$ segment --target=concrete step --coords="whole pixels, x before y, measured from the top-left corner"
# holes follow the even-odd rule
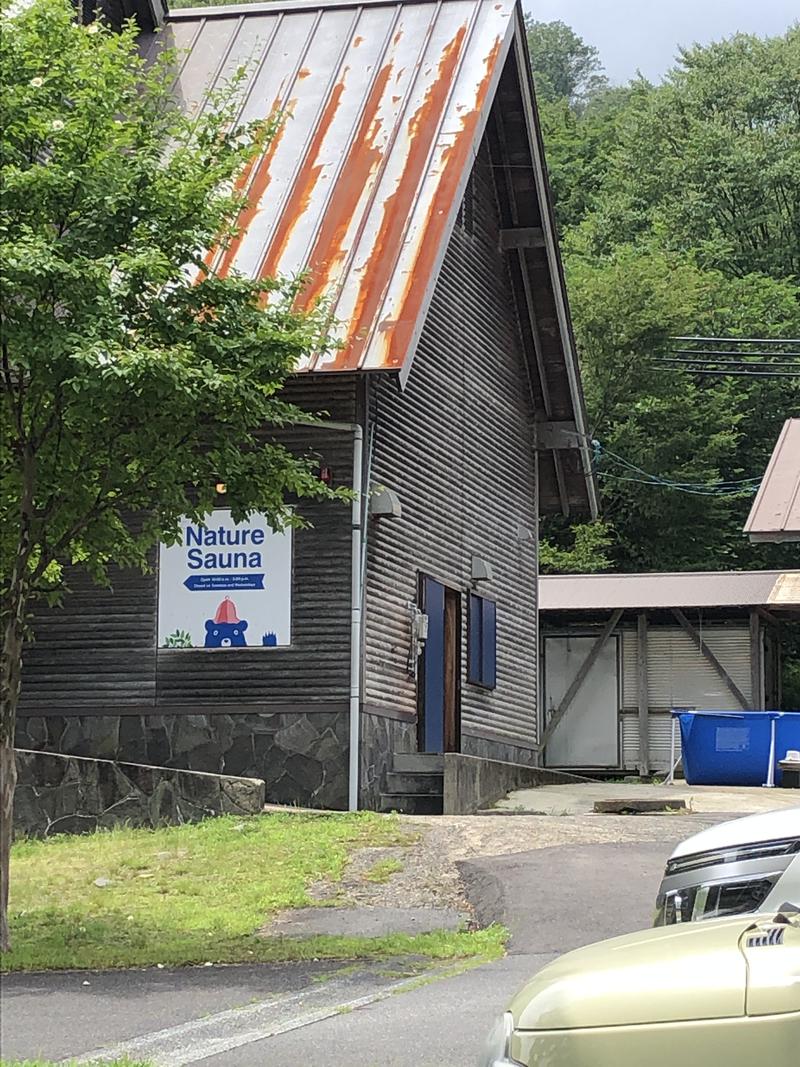
[[[393,758],[393,770],[399,772],[408,772],[412,773],[423,772],[429,772],[444,773],[444,756],[439,753],[394,753]]]
[[[402,793],[381,793],[380,810],[384,812],[396,812],[404,814],[427,815],[441,815],[443,810],[443,798],[441,794]]]
[[[441,796],[443,792],[443,773],[434,771],[415,772],[403,771],[389,771],[386,777],[387,792],[395,793],[437,794]]]

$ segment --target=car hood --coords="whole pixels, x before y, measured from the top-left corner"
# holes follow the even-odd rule
[[[800,806],[735,819],[705,830],[686,839],[677,846],[672,854],[671,859],[725,848],[795,837],[800,837]]]
[[[794,918],[790,924],[774,922],[775,916],[739,917],[659,928],[606,941],[570,952],[543,969],[517,996],[511,1006],[517,1028],[524,1030],[548,1030],[674,1022],[800,1010],[800,919]],[[781,933],[769,935],[777,927]]]

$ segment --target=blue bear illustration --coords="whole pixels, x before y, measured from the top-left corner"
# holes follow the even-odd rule
[[[217,609],[214,619],[205,620],[206,633],[204,647],[209,648],[238,647],[247,647],[245,632],[248,625],[247,621],[239,619],[235,605],[227,596]]]
[[[245,647],[247,643],[244,632],[248,625],[247,621],[241,620],[237,624],[225,623],[218,623],[212,620],[206,620],[206,626],[205,647],[209,648],[230,647]]]
[[[277,635],[273,632],[265,632],[262,637],[262,646],[269,647],[273,647],[277,646]]]

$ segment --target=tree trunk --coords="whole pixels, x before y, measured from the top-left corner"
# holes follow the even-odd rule
[[[0,951],[10,951],[10,936],[8,916],[10,851],[13,833],[13,805],[17,774],[14,747],[17,707],[20,693],[26,609],[28,594],[28,566],[30,555],[30,527],[24,511],[16,557],[11,577],[6,605],[2,649],[0,656]]]
[[[13,830],[13,804],[17,775],[14,746],[3,740],[0,744],[0,951],[9,952],[11,947],[9,923],[8,919],[10,850]]]

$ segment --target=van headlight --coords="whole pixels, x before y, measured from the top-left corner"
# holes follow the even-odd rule
[[[758,910],[771,891],[780,876],[780,872],[761,878],[753,878],[698,884],[661,893],[657,902],[656,926],[752,913]]]
[[[484,1055],[480,1063],[482,1067],[525,1067],[512,1057],[512,1043],[514,1031],[514,1021],[511,1012],[506,1012],[497,1022],[493,1028],[486,1043]]]

